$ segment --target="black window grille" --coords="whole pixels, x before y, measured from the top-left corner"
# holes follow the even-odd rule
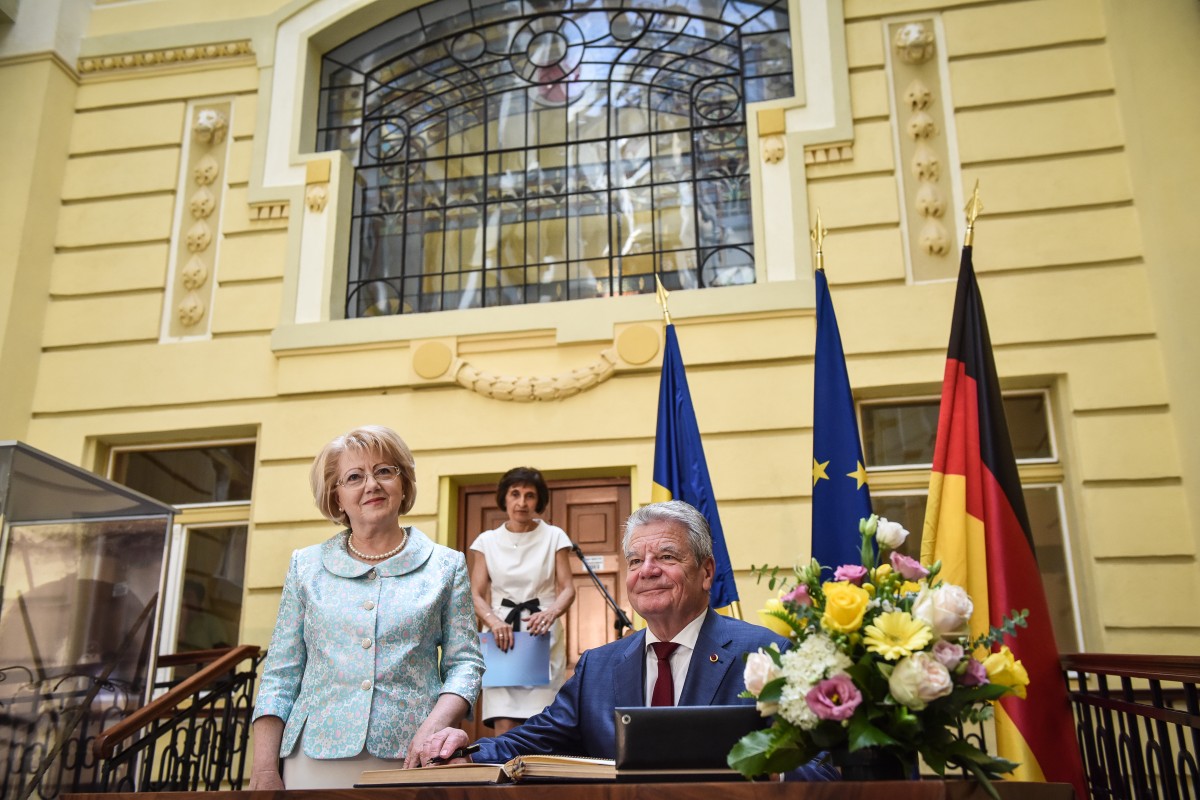
[[[789,19],[785,0],[655,2],[651,0],[438,0],[385,22],[324,54],[317,147],[347,152],[356,169],[345,316],[356,317],[600,297],[653,291],[656,274],[670,290],[755,282],[745,119],[747,103],[794,94]]]

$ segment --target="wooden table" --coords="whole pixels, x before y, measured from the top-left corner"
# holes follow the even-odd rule
[[[976,782],[955,779],[891,782],[752,783],[748,782],[686,783],[537,783],[494,785],[443,785],[334,790],[178,792],[166,793],[89,793],[63,794],[64,800],[220,800],[442,800],[990,800],[990,795]],[[1069,784],[1010,782],[995,783],[1002,800],[1073,800],[1073,790]]]

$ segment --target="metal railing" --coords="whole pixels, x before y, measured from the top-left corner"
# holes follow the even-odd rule
[[[0,800],[51,799],[68,792],[183,791],[241,788],[244,781],[256,674],[262,651],[256,645],[160,656],[159,668],[176,668],[175,678],[155,684],[165,693],[139,709],[140,694],[116,681],[97,678],[90,674],[74,674],[39,681],[25,668],[0,669],[0,681],[21,681],[20,691],[10,694],[0,712],[0,751],[6,756],[0,766]]]
[[[159,666],[180,666],[206,664],[198,672],[176,683],[164,694],[95,738],[92,748],[97,760],[103,764],[101,791],[118,792],[143,791],[147,792],[240,789],[244,780],[256,677],[262,650],[258,646],[243,646],[160,657]]]
[[[1090,796],[1095,800],[1195,800],[1200,797],[1200,771],[1196,765],[1200,749],[1200,657],[1074,654],[1060,659],[1071,689],[1070,696],[1075,712],[1078,742],[1085,767]]]

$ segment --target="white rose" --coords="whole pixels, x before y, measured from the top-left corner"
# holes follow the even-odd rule
[[[924,621],[930,625],[936,635],[945,638],[949,638],[968,635],[969,620],[973,611],[973,603],[964,589],[956,585],[944,583],[935,588],[923,588],[914,602],[911,612],[913,617]]]
[[[780,676],[772,658],[761,651],[750,654],[747,658],[744,670],[744,681],[746,689],[757,697],[766,685]]]
[[[880,547],[891,549],[896,549],[903,545],[910,533],[901,524],[881,517],[878,521],[876,533],[876,539]]]
[[[922,710],[932,701],[951,693],[953,686],[949,670],[928,652],[918,652],[901,660],[896,666],[889,679],[889,690],[896,700],[914,711]]]

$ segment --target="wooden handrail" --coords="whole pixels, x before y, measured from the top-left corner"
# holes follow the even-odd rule
[[[99,733],[93,743],[93,753],[99,758],[111,758],[117,745],[155,720],[165,717],[193,695],[214,684],[220,677],[233,670],[240,661],[257,657],[261,651],[260,647],[253,645],[240,645],[230,648],[164,656],[158,659],[158,666],[173,666],[210,660],[209,664],[184,680],[161,696],[124,719]]]
[[[1190,684],[1200,683],[1200,657],[1189,656],[1112,654],[1077,653],[1060,656],[1062,669],[1095,674],[1106,674],[1150,680],[1173,681]]]

